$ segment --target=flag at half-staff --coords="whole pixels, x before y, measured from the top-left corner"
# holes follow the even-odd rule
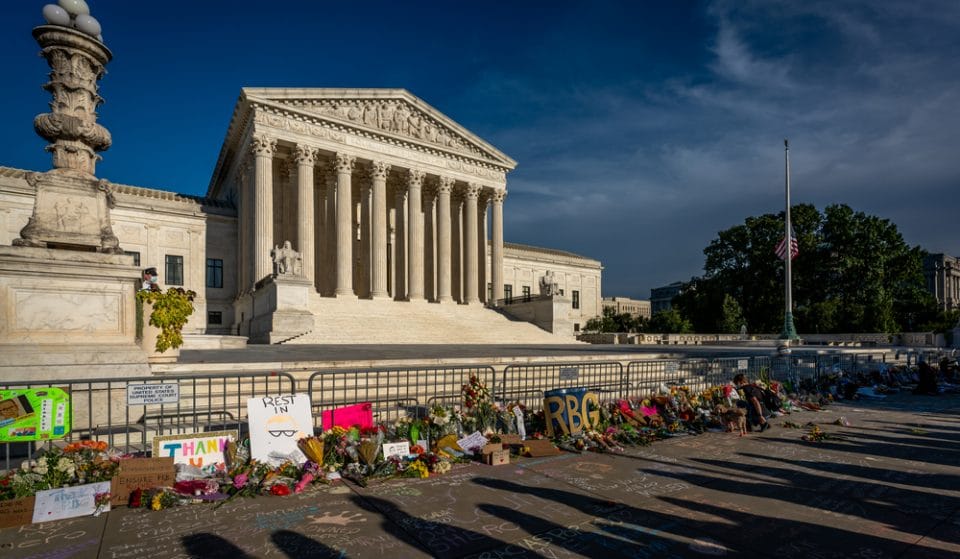
[[[797,238],[795,231],[791,225],[789,242],[790,258],[791,260],[795,259],[799,253],[799,250]],[[775,250],[776,255],[779,259],[784,260],[786,255],[788,240],[785,236],[778,244]]]

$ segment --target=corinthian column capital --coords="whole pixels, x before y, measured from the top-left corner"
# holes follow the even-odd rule
[[[345,153],[337,153],[333,164],[336,172],[341,173],[349,173],[353,171],[356,161],[356,157]]]
[[[415,169],[409,169],[407,175],[407,181],[409,186],[414,188],[422,186],[425,176],[425,172],[421,170]]]
[[[377,179],[381,179],[386,180],[387,177],[391,169],[391,165],[382,161],[372,161],[370,165],[369,171],[372,178]]]
[[[468,183],[464,191],[465,197],[468,199],[476,200],[481,192],[483,187],[479,184],[475,183]]]
[[[303,144],[299,144],[295,146],[294,159],[298,165],[306,165],[313,166],[316,161],[317,149]]]
[[[492,202],[496,204],[502,204],[508,192],[504,190],[502,190],[492,192],[491,198]]]
[[[450,194],[452,191],[455,183],[455,179],[451,177],[445,176],[440,176],[437,185],[437,190],[438,194]]]
[[[262,155],[271,157],[276,153],[277,141],[276,139],[265,134],[257,134],[251,137],[250,147],[252,155]]]

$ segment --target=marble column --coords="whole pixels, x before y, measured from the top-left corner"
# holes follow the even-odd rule
[[[451,194],[451,258],[452,294],[454,301],[461,303],[465,302],[464,296],[463,279],[463,212],[464,200],[462,195],[458,191]]]
[[[388,297],[387,286],[387,219],[388,213],[386,199],[386,180],[391,166],[381,161],[373,161],[370,168],[372,180],[372,259],[372,275],[371,298],[376,299],[383,299]]]
[[[452,263],[451,252],[451,194],[455,180],[452,177],[440,176],[437,190],[438,199],[437,214],[437,240],[438,280],[438,302],[443,303],[452,302],[451,277],[451,267]]]
[[[360,235],[359,240],[358,277],[358,286],[357,295],[364,298],[370,297],[372,280],[371,273],[371,251],[372,247],[371,240],[372,231],[371,222],[371,200],[372,192],[371,177],[365,171],[360,191],[360,211],[358,221],[358,227]]]
[[[249,236],[247,232],[249,225],[248,215],[252,201],[249,191],[249,178],[247,161],[246,159],[238,165],[236,182],[238,191],[237,199],[239,203],[237,210],[238,217],[237,222],[238,243],[237,258],[237,294],[245,292],[248,288],[248,280],[249,272],[248,265],[250,249],[248,242]],[[145,253],[141,262],[147,262]]]
[[[326,254],[324,280],[325,287],[323,293],[327,296],[333,296],[336,287],[337,225],[336,215],[337,185],[337,171],[334,163],[327,171],[325,178],[327,188],[326,205],[326,236],[325,240]]]
[[[436,202],[437,192],[434,184],[425,184],[423,191],[423,214],[424,226],[423,230],[424,244],[424,296],[427,301],[437,301],[436,228]]]
[[[255,157],[254,198],[255,217],[253,226],[255,231],[254,262],[254,276],[251,280],[252,285],[272,274],[272,261],[270,255],[272,248],[274,226],[273,221],[273,156],[276,150],[277,143],[276,139],[261,134],[253,137],[251,141],[251,149]]]
[[[295,149],[295,159],[297,166],[297,215],[296,228],[297,236],[295,250],[301,253],[303,274],[308,279],[312,281],[314,277],[314,226],[315,222],[314,207],[314,169],[316,154],[316,149],[309,146],[298,144]]]
[[[491,277],[493,285],[493,304],[504,298],[503,251],[503,202],[506,195],[506,191],[500,190],[494,192],[492,196],[491,263]]]
[[[488,193],[481,189],[481,193],[478,197],[477,234],[477,240],[478,244],[477,248],[478,256],[477,262],[478,268],[479,300],[484,303],[488,302],[488,277],[487,224],[487,208],[489,201]]]
[[[321,179],[319,185],[314,185],[315,191],[315,204],[314,213],[316,225],[314,229],[314,235],[315,257],[313,270],[315,279],[314,284],[316,290],[321,293],[324,293],[324,278],[326,255],[326,241],[327,237],[326,226],[326,184],[321,170]]]
[[[344,153],[338,153],[335,160],[336,176],[336,226],[337,230],[336,239],[336,285],[334,296],[338,298],[356,298],[353,289],[353,254],[352,221],[353,200],[352,193],[352,173],[355,163],[355,157]]]
[[[407,301],[422,301],[424,297],[424,270],[423,265],[424,257],[423,216],[421,208],[422,199],[421,190],[425,174],[422,170],[410,169],[407,175],[408,198],[407,203],[408,216],[407,220],[408,228],[408,290]]]
[[[407,224],[406,210],[407,190],[399,181],[395,186],[395,217],[396,221],[395,232],[395,277],[396,291],[393,297],[397,300],[406,300],[407,290],[407,238],[406,234]]]
[[[465,191],[465,198],[464,249],[465,253],[464,258],[465,277],[464,286],[465,291],[464,304],[478,304],[478,281],[479,277],[478,264],[479,260],[478,253],[478,196],[481,190],[481,186],[474,183],[469,183]]]

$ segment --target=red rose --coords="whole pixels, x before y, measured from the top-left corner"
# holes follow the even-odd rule
[[[138,488],[134,490],[130,493],[129,507],[134,508],[140,508],[142,505],[142,500],[143,490]]]
[[[276,496],[285,496],[290,494],[291,492],[290,488],[287,485],[280,483],[271,486],[270,493]]]

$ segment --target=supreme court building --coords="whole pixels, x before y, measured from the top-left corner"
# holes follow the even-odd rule
[[[504,206],[508,175],[517,162],[403,89],[243,89],[240,94],[205,197],[185,196],[162,190],[109,183],[113,204],[111,218],[120,246],[142,267],[158,267],[162,286],[181,285],[198,293],[188,333],[248,335],[252,341],[303,343],[390,341],[543,342],[559,340],[527,323],[525,330],[492,309],[496,301],[539,293],[538,281],[548,272],[557,277],[568,307],[571,329],[600,313],[601,265],[595,260],[561,251],[504,243]],[[29,218],[34,196],[27,171],[0,167],[0,244],[10,244]],[[272,256],[281,253],[286,242],[297,254],[296,267],[278,270]]]

